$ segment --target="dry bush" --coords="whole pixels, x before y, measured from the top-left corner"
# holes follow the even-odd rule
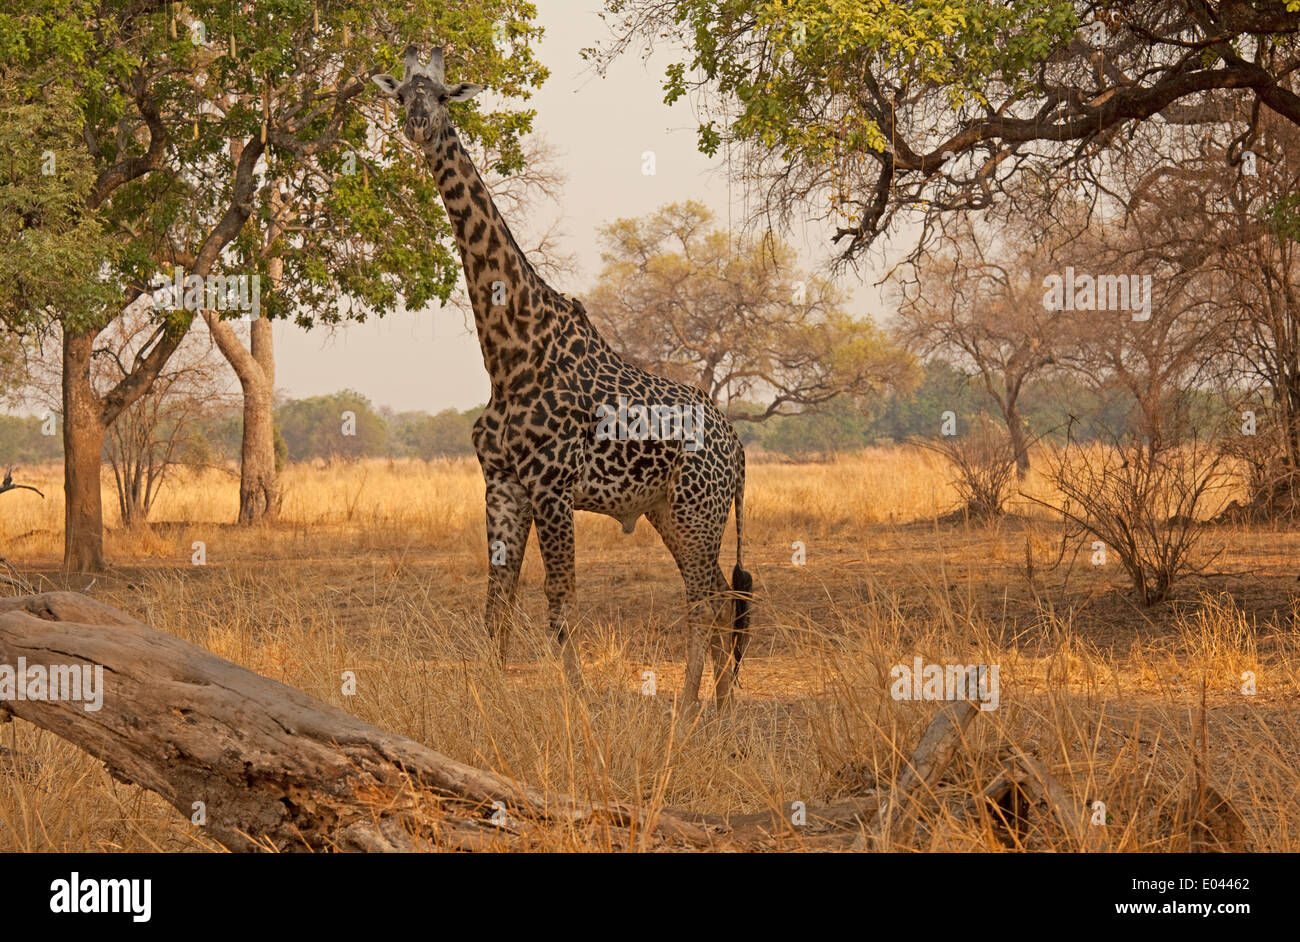
[[[1071,442],[1049,454],[1047,473],[1059,497],[1038,502],[1060,514],[1065,526],[1063,542],[1068,543],[1093,535],[1118,556],[1142,603],[1148,606],[1164,601],[1182,576],[1200,570],[1209,560],[1196,558],[1195,551],[1204,538],[1209,518],[1221,511],[1231,481],[1222,452],[1212,444],[1191,440],[1182,445],[1156,451],[1137,441],[1110,446],[1080,446]]]
[[[1233,502],[1224,512],[1224,519],[1261,522],[1274,519],[1291,520],[1300,518],[1300,470],[1286,460],[1285,441],[1278,423],[1267,420],[1267,410],[1259,409],[1265,417],[1254,434],[1229,434],[1224,437],[1225,453],[1244,469],[1245,498],[1243,502]]]
[[[1005,504],[1010,496],[1017,469],[1017,450],[1007,431],[986,415],[981,415],[964,436],[947,436],[934,440],[917,440],[913,444],[942,456],[955,474],[950,483],[963,502],[963,507],[955,512],[977,518],[1001,517],[1005,512]]]

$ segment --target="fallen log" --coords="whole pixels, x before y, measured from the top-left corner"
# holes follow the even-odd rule
[[[785,803],[780,808],[748,813],[716,814],[673,809],[672,813],[678,818],[714,829],[741,847],[767,846],[783,838],[793,838],[806,844],[810,839],[839,843],[849,841],[876,817],[880,795],[873,793],[823,804],[803,804],[797,810],[792,803]]]
[[[1044,803],[1055,817],[1062,831],[1076,839],[1081,849],[1091,852],[1101,852],[1109,849],[1103,827],[1091,825],[1092,814],[1089,809],[1077,803],[1060,782],[1039,762],[1018,748],[1012,747],[1015,763],[1026,773],[1020,779],[1020,785],[1033,800]]]
[[[913,794],[924,787],[924,794],[930,794],[946,770],[963,739],[964,731],[979,710],[975,703],[965,700],[947,701],[941,705],[878,812],[873,836],[876,849],[887,850],[898,832]],[[868,850],[868,832],[864,831],[852,847],[856,850]]]
[[[1110,849],[1103,827],[1092,823],[1093,815],[1089,809],[1077,802],[1043,764],[1016,746],[1010,744],[1002,751],[1002,766],[997,776],[979,793],[971,796],[962,808],[960,818],[974,820],[985,814],[990,815],[995,825],[1014,841],[1022,839],[1028,824],[1027,813],[1033,808],[1055,823],[1056,828],[1077,842],[1079,849],[1090,852],[1102,852]]]
[[[485,848],[508,846],[517,832],[490,820],[495,811],[530,821],[622,829],[630,841],[653,834],[700,847],[713,843],[707,832],[668,813],[648,814],[630,808],[550,794],[457,761],[408,738],[391,734],[274,680],[260,676],[177,637],[156,630],[115,609],[75,592],[56,592],[0,599],[0,665],[26,664],[25,671],[102,667],[99,709],[77,700],[6,698],[0,701],[0,723],[15,715],[72,742],[104,762],[113,778],[154,791],[191,821],[202,813],[204,835],[229,849],[404,851],[436,847]]]

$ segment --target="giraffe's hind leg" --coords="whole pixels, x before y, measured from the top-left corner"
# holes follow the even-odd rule
[[[687,661],[682,701],[687,712],[693,713],[697,707],[707,645],[713,657],[716,695],[719,713],[727,712],[730,704],[730,623],[727,597],[728,587],[717,563],[723,526],[711,520],[701,520],[698,508],[688,508],[678,504],[666,503],[647,511],[646,516],[660,534],[678,566],[685,584],[687,604]]]
[[[733,655],[733,628],[730,615],[731,605],[726,601],[728,588],[724,582],[715,592],[722,593],[723,600],[720,605],[715,605],[713,612],[714,626],[710,636],[710,649],[715,681],[715,700],[719,715],[725,715],[730,712],[732,701],[732,685],[735,674]]]
[[[489,560],[489,582],[485,614],[485,625],[490,637],[496,641],[501,662],[505,664],[511,619],[514,615],[514,600],[521,567],[533,518],[532,507],[523,488],[515,479],[488,479],[486,494],[486,511]]]

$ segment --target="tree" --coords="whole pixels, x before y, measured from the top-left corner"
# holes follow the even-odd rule
[[[741,166],[765,194],[756,216],[789,219],[801,208],[833,222],[843,260],[856,258],[893,225],[923,217],[927,227],[944,214],[991,206],[1003,186],[1026,168],[1096,181],[1111,150],[1127,147],[1129,131],[1145,123],[1212,125],[1222,120],[1222,101],[1236,101],[1257,116],[1271,113],[1300,126],[1300,98],[1292,86],[1300,42],[1300,0],[936,0],[924,3],[795,0],[737,3],[726,0],[607,0],[616,40],[587,53],[603,65],[633,45],[650,46],[666,37],[686,46],[690,59],[669,65],[664,82],[669,102],[697,93],[700,148],[711,154],[727,142],[742,148]]]
[[[986,410],[980,392],[971,376],[936,355],[923,362],[920,368],[920,377],[914,388],[891,393],[880,406],[880,414],[874,425],[878,432],[896,443],[919,437],[932,437],[941,433],[943,412],[953,411],[960,427],[966,427]]]
[[[1270,514],[1300,512],[1300,227],[1296,226],[1300,187],[1300,128],[1278,118],[1243,115],[1226,131],[1194,142],[1141,175],[1130,186],[1129,210],[1140,218],[1160,221],[1160,227],[1146,236],[1151,250],[1178,262],[1179,281],[1199,288],[1220,327],[1212,347],[1204,352],[1215,362],[1218,384],[1233,404],[1233,451],[1252,464],[1251,512]],[[1242,153],[1239,172],[1223,173],[1224,155],[1235,148]]]
[[[398,450],[400,454],[419,458],[426,461],[436,458],[473,455],[472,432],[473,422],[482,411],[482,406],[462,412],[449,408],[432,415],[422,412],[409,412],[396,415],[388,423],[390,434],[390,449]]]
[[[350,390],[345,390],[338,393],[287,402],[279,409],[278,420],[291,459],[299,461],[317,458],[329,459],[337,457],[353,460],[382,453],[388,436],[387,424],[365,396]]]
[[[215,310],[203,313],[218,346],[238,376],[243,392],[243,409],[239,522],[246,524],[273,518],[278,512],[279,500],[274,453],[273,402],[275,369],[271,322],[266,315],[250,319],[246,346],[234,322],[221,319]],[[486,168],[485,181],[497,205],[511,216],[532,218],[542,198],[555,199],[564,179],[555,150],[534,134],[520,141],[511,135],[472,139],[466,143],[476,152],[475,165]],[[273,181],[268,191],[263,237],[257,251],[264,259],[272,293],[280,291],[284,281],[284,259],[279,254],[281,240],[302,224],[302,207],[283,191],[279,181]],[[528,254],[541,272],[549,276],[574,270],[573,259],[558,248],[556,224],[537,232]],[[468,310],[461,280],[446,300]],[[343,171],[368,175],[367,167],[344,164]],[[405,296],[399,296],[398,304],[405,306]]]
[[[786,416],[778,416],[758,427],[757,443],[765,450],[804,460],[811,458],[826,458],[836,453],[863,448],[872,442],[868,416],[844,397],[828,404],[817,412]]]
[[[104,456],[112,470],[122,523],[128,527],[144,523],[165,481],[178,466],[202,463],[210,451],[204,430],[229,404],[229,398],[221,393],[218,367],[205,338],[189,334],[146,391],[120,414],[105,433]],[[100,398],[126,376],[143,348],[153,340],[155,325],[148,309],[129,310],[98,333],[91,359],[90,378],[92,393]],[[43,356],[30,361],[26,397],[47,408],[47,416],[57,415],[62,401],[61,351],[55,338],[44,341]],[[35,433],[48,423],[32,419]]]
[[[55,200],[36,181],[42,161],[10,162],[4,169],[24,219],[36,212],[40,229],[68,234],[85,225],[85,239],[65,238],[67,272],[76,290],[12,297],[18,325],[45,324],[62,330],[66,514],[65,569],[104,568],[99,470],[105,430],[149,388],[199,312],[221,306],[187,294],[183,305],[155,306],[156,330],[118,383],[101,397],[91,390],[90,361],[98,332],[135,302],[146,304],[159,274],[239,279],[267,317],[292,316],[305,325],[379,315],[402,302],[417,307],[448,294],[460,270],[436,190],[404,152],[387,107],[362,95],[373,72],[392,65],[410,36],[438,33],[453,50],[451,71],[463,64],[505,96],[523,96],[546,75],[530,55],[532,6],[517,0],[491,0],[456,11],[435,3],[310,5],[292,0],[202,0],[182,7],[125,0],[24,0],[16,14],[0,19],[0,48],[13,80],[0,87],[0,108],[29,105],[59,163],[63,191]],[[457,123],[468,133],[500,146],[504,170],[520,164],[517,137],[529,129],[530,111],[480,112],[470,107]],[[264,445],[272,441],[264,410],[246,418]],[[275,212],[276,191],[290,210],[283,219]],[[274,449],[258,450],[263,465]]]
[[[271,293],[270,310],[250,319],[246,346],[236,329],[212,312],[204,312],[211,332],[239,379],[244,394],[239,522],[248,523],[273,517],[278,509],[273,425],[274,365],[271,317],[292,315],[301,323],[358,319],[437,298],[445,302],[460,270],[450,252],[441,204],[422,178],[422,167],[405,158],[388,105],[357,100],[340,130],[338,146],[318,149],[296,132],[308,116],[322,115],[328,102],[317,90],[338,84],[346,61],[365,66],[367,53],[380,62],[394,37],[437,33],[452,46],[465,36],[464,48],[479,81],[524,97],[546,74],[533,60],[528,44],[539,32],[528,22],[533,8],[513,0],[496,0],[451,14],[425,2],[408,9],[405,23],[391,22],[377,4],[322,14],[318,9],[292,4],[289,21],[295,24],[294,47],[284,74],[305,76],[307,81],[228,90],[226,107],[244,107],[291,116],[282,136],[271,133],[268,186],[263,187],[260,210],[245,232],[245,251],[258,261]],[[465,119],[469,143],[491,155],[489,177],[495,182],[533,174],[521,143],[532,113],[504,111]],[[314,112],[302,113],[304,84],[321,100]],[[493,34],[491,43],[470,41]]]
[[[819,409],[839,396],[860,397],[907,379],[910,361],[870,323],[853,318],[841,309],[842,297],[830,282],[797,270],[793,248],[777,242],[758,244],[713,227],[713,215],[702,203],[670,204],[642,219],[620,219],[602,228],[604,267],[588,300],[593,322],[620,352],[642,367],[703,389],[733,420],[760,421],[772,416]],[[744,402],[759,402],[757,410]]]
[[[170,359],[146,392],[124,411],[108,430],[105,451],[114,476],[122,525],[130,527],[146,523],[158,494],[177,467],[196,464],[206,453],[202,424],[229,401],[220,393],[217,363],[210,348],[192,333]],[[109,387],[127,373],[132,356],[151,329],[146,317],[119,318],[99,335],[92,363],[97,388]]]
[[[13,464],[29,464],[59,461],[63,455],[57,436],[44,434],[44,429],[50,420],[35,416],[22,416],[2,415],[0,419],[0,455]]]
[[[973,370],[996,405],[1009,433],[1018,477],[1025,478],[1030,467],[1028,434],[1019,403],[1026,382],[1057,361],[1064,315],[1043,304],[1043,277],[1055,268],[1045,247],[1035,244],[1027,226],[982,227],[963,217],[945,231],[940,250],[924,254],[914,267],[915,276],[909,280],[899,279],[898,334],[902,343],[922,357],[941,354]]]

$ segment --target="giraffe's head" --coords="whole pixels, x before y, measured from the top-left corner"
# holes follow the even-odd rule
[[[374,75],[373,80],[386,95],[396,98],[404,110],[406,117],[404,132],[418,147],[438,140],[448,122],[447,102],[468,100],[483,90],[483,86],[464,82],[451,85],[444,84],[444,64],[442,47],[434,47],[428,64],[421,64],[418,48],[413,44],[406,48],[404,56],[404,75],[401,82],[388,74]]]

